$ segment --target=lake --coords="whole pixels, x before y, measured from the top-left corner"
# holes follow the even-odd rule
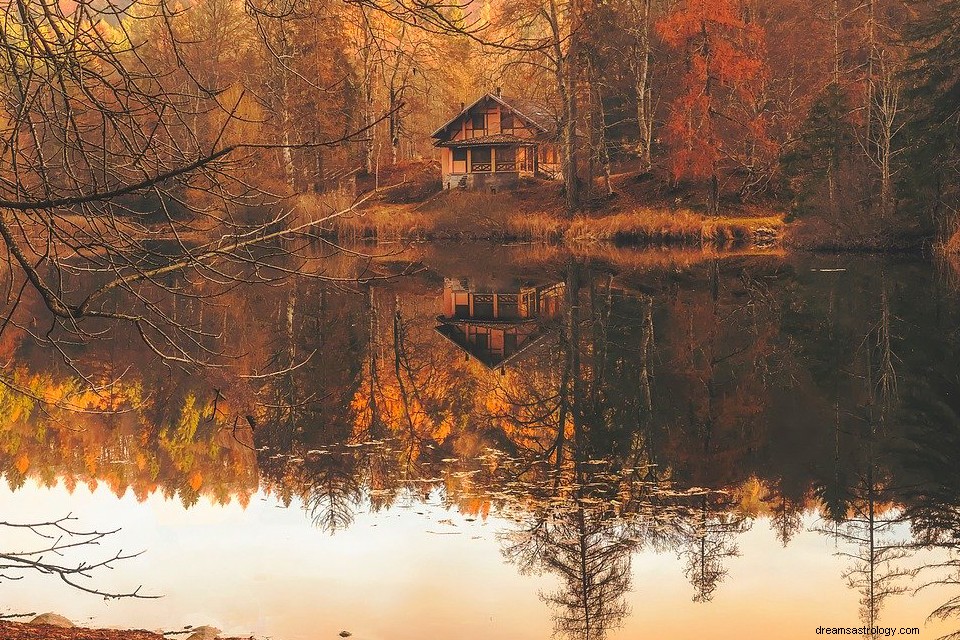
[[[789,255],[775,249],[643,251],[604,246],[565,250],[553,246],[424,245],[360,247],[326,258],[313,276],[167,301],[165,317],[197,328],[189,348],[210,355],[209,366],[161,361],[134,332],[117,327],[56,351],[40,340],[42,321],[36,312],[2,335],[5,383],[0,389],[0,502],[5,523],[63,522],[72,531],[112,533],[65,551],[58,561],[71,566],[133,555],[71,579],[94,592],[163,597],[106,599],[36,570],[3,571],[1,614],[55,611],[83,625],[166,630],[212,623],[229,634],[288,640],[334,638],[344,629],[358,639],[464,638],[813,638],[819,627],[891,627],[932,639],[958,630],[960,539],[960,301],[953,267],[920,257]],[[52,529],[0,528],[0,554],[43,548]]]

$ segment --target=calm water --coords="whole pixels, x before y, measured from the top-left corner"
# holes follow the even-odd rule
[[[186,625],[213,624],[230,633],[293,640],[333,637],[344,628],[359,640],[421,638],[813,638],[818,626],[921,627],[920,638],[936,638],[960,628],[960,619],[927,617],[960,596],[956,561],[960,532],[960,376],[960,303],[951,268],[913,259],[647,252],[606,249],[578,256],[543,247],[416,247],[372,261],[373,271],[389,278],[333,285],[315,280],[234,291],[205,306],[193,300],[171,301],[170,316],[197,319],[224,353],[217,368],[163,366],[137,339],[116,332],[57,358],[22,332],[6,332],[1,347],[8,384],[0,389],[0,502],[5,522],[35,522],[73,514],[77,529],[119,532],[67,554],[67,562],[106,560],[119,550],[144,552],[80,582],[101,591],[140,591],[163,598],[105,600],[28,571],[20,581],[0,580],[1,613],[56,611],[82,624],[173,630]],[[30,534],[0,526],[0,552],[38,548]],[[357,275],[355,261],[332,257],[327,275]],[[104,387],[92,392],[80,376]]]

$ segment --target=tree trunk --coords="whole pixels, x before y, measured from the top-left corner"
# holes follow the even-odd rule
[[[565,76],[566,92],[564,143],[565,159],[564,172],[567,208],[571,213],[577,210],[580,204],[580,196],[578,178],[578,150],[576,130],[578,113],[578,102],[577,98],[578,84],[578,42],[580,37],[579,30],[578,0],[568,0],[571,23],[570,42],[567,54],[566,72]]]
[[[636,93],[636,105],[638,129],[638,151],[644,170],[649,171],[652,165],[653,118],[652,97],[652,90],[650,84],[651,40],[651,0],[640,0],[637,8],[639,24],[638,23],[637,43],[634,64],[634,78]]]

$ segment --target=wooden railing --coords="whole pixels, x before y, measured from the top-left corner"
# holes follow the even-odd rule
[[[499,159],[496,163],[496,171],[516,171],[518,163],[514,161],[499,161]]]
[[[492,167],[491,163],[471,163],[471,170],[474,172],[488,172],[492,171]]]

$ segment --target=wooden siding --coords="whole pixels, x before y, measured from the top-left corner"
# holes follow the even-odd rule
[[[501,110],[510,111],[496,103],[492,105],[479,105],[472,110],[460,116],[459,128],[450,139],[451,141],[466,140],[477,137],[501,134]],[[535,137],[535,132],[518,116],[514,115],[512,134],[518,137],[531,139]],[[481,130],[473,128],[472,116],[479,113],[483,113],[486,120],[486,128]]]

